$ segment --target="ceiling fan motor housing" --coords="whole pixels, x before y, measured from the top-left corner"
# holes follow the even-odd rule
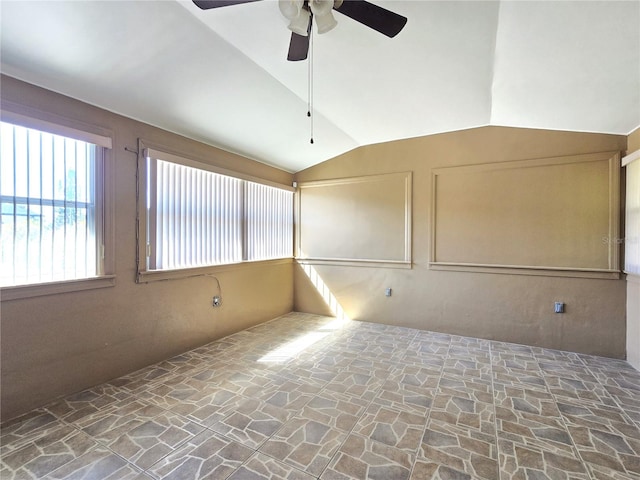
[[[319,34],[325,33],[337,26],[337,22],[332,14],[332,9],[338,7],[342,4],[342,0],[336,2],[333,0],[278,0],[279,8],[284,17],[290,21],[288,28],[293,32],[299,35],[307,36],[309,28],[310,11],[316,19],[316,24]]]

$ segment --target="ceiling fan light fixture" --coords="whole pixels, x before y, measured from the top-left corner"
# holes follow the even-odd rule
[[[330,12],[328,14],[321,16],[316,16],[316,23],[319,35],[325,33],[331,30],[336,26],[337,26],[337,22]]]
[[[299,17],[305,0],[279,0],[278,4],[281,12],[284,17],[292,21]]]
[[[338,24],[331,12],[334,6],[334,0],[309,0],[309,5],[315,17],[319,35],[325,33],[333,29]]]
[[[299,35],[304,36],[308,36],[310,13],[307,9],[301,9],[300,13],[296,18],[292,19],[288,27],[291,31]]]

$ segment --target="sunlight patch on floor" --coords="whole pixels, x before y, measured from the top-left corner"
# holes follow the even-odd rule
[[[314,344],[331,333],[330,331],[315,331],[303,335],[271,351],[257,361],[262,363],[283,362],[295,356],[310,346]]]

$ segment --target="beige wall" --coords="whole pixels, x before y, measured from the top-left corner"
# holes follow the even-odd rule
[[[613,242],[602,242],[608,237],[618,237],[619,203],[619,152],[605,152],[594,154],[547,158],[435,169],[430,229],[434,232],[432,240],[434,267],[449,266],[483,268],[515,268],[531,270],[563,269],[552,273],[601,275],[601,270],[613,270],[616,278],[619,274],[617,257],[618,245]],[[585,269],[572,272],[566,270]]]
[[[136,149],[138,137],[168,146],[187,155],[210,159],[215,165],[289,185],[292,179],[290,174],[41,89],[7,77],[2,77],[2,99],[36,108],[75,120],[109,129],[114,133],[113,160],[115,164],[115,262],[116,286],[108,288],[1,302],[1,351],[2,419],[6,420],[59,397],[105,381],[215,339],[291,311],[293,304],[293,267],[290,261],[275,265],[260,263],[231,268],[216,273],[222,288],[223,306],[217,309],[211,307],[210,302],[217,289],[213,279],[204,277],[145,284],[135,284],[135,155],[124,151],[125,147]]]
[[[635,368],[640,370],[640,278],[628,276],[627,281],[627,338],[626,342],[627,350],[627,359]],[[628,136],[627,153],[631,153],[640,149],[640,127]]]
[[[335,181],[302,183],[298,183],[297,207],[307,221],[300,224],[296,231],[298,257],[344,261],[373,259],[389,262],[402,262],[410,260],[411,186],[412,182],[410,171],[396,174],[358,177]],[[328,211],[332,213],[328,216],[324,214]]]
[[[431,235],[429,220],[432,194],[432,169],[447,167],[625,150],[626,136],[604,135],[493,127],[474,129],[363,147],[296,174],[296,180],[302,182],[409,171],[413,171],[413,269],[404,269],[324,265],[315,265],[315,269],[351,318],[471,336],[501,340],[621,358],[625,357],[625,284],[624,280],[498,274],[432,270],[428,267]],[[298,265],[295,275],[295,309],[302,311],[325,313],[328,309]],[[554,314],[554,301],[566,302],[566,314]],[[385,297],[385,287],[393,288],[392,297]],[[540,202],[548,202],[544,195],[540,195]]]

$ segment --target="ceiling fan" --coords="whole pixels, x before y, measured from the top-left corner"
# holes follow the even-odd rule
[[[315,18],[319,34],[326,33],[338,24],[331,13],[333,9],[391,38],[397,35],[403,28],[407,22],[407,18],[364,0],[279,0],[280,11],[290,21],[289,28],[292,32],[287,61],[299,61],[307,58],[313,19]],[[252,2],[261,0],[193,0],[194,4],[204,10]]]

